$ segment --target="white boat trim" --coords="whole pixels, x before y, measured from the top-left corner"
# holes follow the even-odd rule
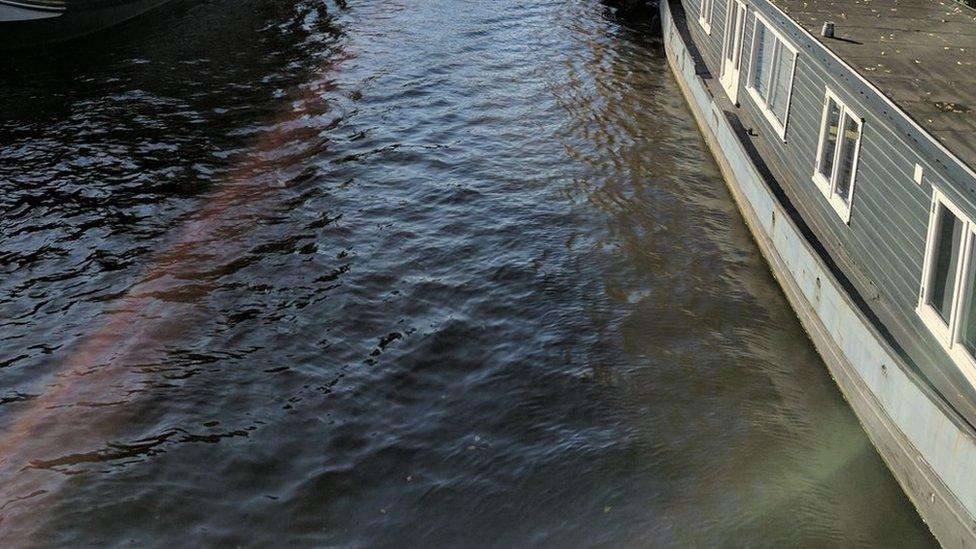
[[[0,4],[37,11],[62,12],[66,10],[66,6],[44,5],[35,4],[31,3],[19,2],[12,0],[0,0]]]
[[[0,24],[9,23],[16,23],[57,18],[63,15],[65,11],[65,7],[51,6],[43,6],[29,5],[8,0],[0,0]]]
[[[976,482],[972,482],[972,471],[976,470],[976,432],[895,351],[846,290],[771,189],[748,152],[723,108],[728,101],[723,97],[713,97],[672,18],[668,0],[661,1],[661,18],[668,61],[695,119],[754,238],[800,320],[878,452],[934,534],[944,547],[976,547]]]

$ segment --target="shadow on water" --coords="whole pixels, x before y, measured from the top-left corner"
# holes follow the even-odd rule
[[[643,16],[629,18],[595,0],[466,2],[448,0],[339,3],[216,0],[178,3],[111,34],[14,62],[0,86],[0,431],[0,538],[42,545],[171,545],[189,538],[200,545],[415,546],[574,546],[858,545],[919,546],[931,540],[866,440],[777,289],[711,163]]]
[[[619,24],[630,28],[642,34],[661,37],[660,17],[658,0],[600,0],[602,4],[608,7],[608,15],[610,19]]]

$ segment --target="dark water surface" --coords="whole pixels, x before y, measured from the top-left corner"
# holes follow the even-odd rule
[[[181,0],[116,32],[4,65],[0,85],[0,533],[4,545],[134,545],[496,546],[922,546],[932,541],[865,436],[799,326],[742,223],[668,73],[660,43],[638,25],[620,23],[597,0],[330,0]]]

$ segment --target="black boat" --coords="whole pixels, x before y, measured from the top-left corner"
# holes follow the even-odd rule
[[[13,49],[31,47],[42,44],[62,42],[114,26],[148,11],[169,0],[0,0],[0,49]]]

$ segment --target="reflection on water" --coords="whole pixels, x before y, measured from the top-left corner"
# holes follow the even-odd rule
[[[667,71],[660,45],[640,24],[622,25],[598,0],[331,2],[326,0],[177,2],[114,33],[4,64],[0,103],[0,537],[13,544],[172,545],[188,537],[200,544],[400,546],[779,545],[923,545],[932,541],[870,445],[796,322],[732,205]]]

